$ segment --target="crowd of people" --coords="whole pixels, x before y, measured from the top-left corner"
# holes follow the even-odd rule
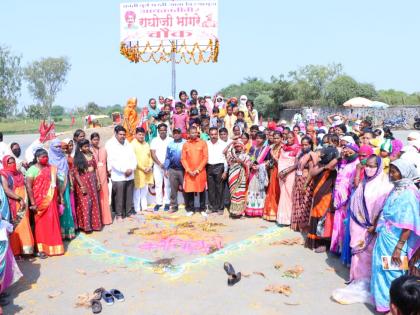
[[[180,212],[180,204],[185,204],[185,215],[190,216],[199,213],[204,217],[223,214],[227,210],[231,219],[259,217],[302,233],[305,238],[305,246],[318,253],[329,251],[339,256],[344,264],[350,267],[349,286],[362,283],[369,289],[378,311],[387,312],[390,308],[390,289],[392,281],[407,273],[418,277],[420,237],[419,192],[415,184],[420,166],[420,133],[409,133],[406,146],[388,129],[375,129],[369,120],[350,120],[341,114],[331,115],[324,120],[314,114],[309,117],[296,116],[290,126],[285,120],[269,119],[263,123],[254,103],[245,96],[226,99],[221,95],[200,97],[195,89],[189,95],[182,90],[176,102],[172,97],[153,99],[139,111],[136,98],[130,98],[124,111],[122,124],[114,125],[114,135],[105,142],[96,131],[87,138],[84,130],[76,130],[72,139],[61,140],[43,132],[39,140],[31,145],[22,160],[19,144],[5,145],[0,133],[0,208],[1,212],[0,255],[0,292],[4,292],[21,275],[14,257],[36,254],[41,258],[64,254],[63,240],[72,240],[79,231],[87,233],[101,230],[104,226],[147,211]],[[42,130],[48,130],[44,123]]]

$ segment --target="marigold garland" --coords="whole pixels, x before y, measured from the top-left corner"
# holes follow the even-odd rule
[[[131,47],[122,41],[120,45],[120,53],[129,60],[135,63],[142,62],[146,63],[152,60],[158,64],[162,62],[171,62],[173,52],[175,55],[175,62],[178,64],[182,62],[189,64],[193,62],[197,65],[200,63],[218,62],[219,46],[219,40],[214,41],[210,39],[207,46],[201,46],[197,43],[191,46],[186,44],[185,40],[180,44],[171,43],[171,46],[166,46],[161,42],[159,46],[152,47],[148,41],[145,46],[140,46],[137,44]]]

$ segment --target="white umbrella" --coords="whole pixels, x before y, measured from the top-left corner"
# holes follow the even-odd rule
[[[373,101],[370,100],[362,97],[357,97],[349,100],[344,103],[343,106],[348,107],[358,108],[363,107],[370,107],[373,102]]]

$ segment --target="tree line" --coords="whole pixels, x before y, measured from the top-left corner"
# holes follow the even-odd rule
[[[256,107],[265,117],[279,117],[281,111],[285,108],[289,108],[307,106],[341,106],[346,101],[354,97],[365,97],[369,99],[384,102],[390,105],[420,105],[420,92],[410,94],[405,92],[392,89],[384,90],[376,90],[373,84],[357,82],[354,78],[344,73],[342,64],[333,63],[328,65],[307,65],[290,72],[286,75],[282,74],[278,76],[274,76],[268,81],[253,77],[246,78],[239,84],[232,84],[222,89],[220,92],[224,97],[237,97],[241,95],[247,95],[248,99],[253,99]]]

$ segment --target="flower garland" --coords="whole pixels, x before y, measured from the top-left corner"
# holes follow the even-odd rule
[[[186,44],[185,40],[180,44],[176,45],[172,42],[171,46],[165,46],[161,41],[160,45],[154,48],[153,48],[148,41],[145,46],[140,46],[137,44],[133,46],[125,44],[123,41],[120,45],[120,53],[129,60],[135,63],[142,62],[146,63],[152,60],[158,64],[162,62],[171,62],[173,52],[175,55],[175,62],[178,64],[182,62],[189,64],[193,62],[197,65],[201,63],[218,62],[219,46],[219,40],[214,41],[210,39],[207,46],[201,46],[197,43],[191,46]]]

